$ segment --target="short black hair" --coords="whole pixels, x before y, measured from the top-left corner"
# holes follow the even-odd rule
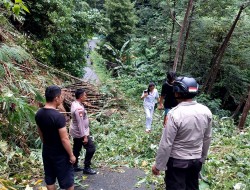
[[[78,99],[82,96],[81,95],[86,91],[83,89],[77,89],[75,92],[75,98]]]
[[[53,102],[53,101],[56,97],[61,95],[61,88],[55,85],[51,85],[53,86],[48,86],[45,91],[45,96],[46,102]]]
[[[169,71],[167,75],[167,80],[170,82],[174,81],[174,80],[176,77],[176,72],[172,71]]]

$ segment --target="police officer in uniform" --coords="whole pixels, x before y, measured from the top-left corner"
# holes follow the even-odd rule
[[[193,98],[197,95],[198,89],[198,84],[194,78],[184,77],[178,77],[173,84],[173,89],[175,93],[175,96],[179,104],[168,113],[166,126],[163,130],[163,132],[157,153],[155,165],[152,166],[152,171],[154,175],[159,175],[160,170],[165,171],[165,176],[166,190],[198,190],[199,188],[198,179],[199,173],[207,156],[210,144],[212,131],[212,112],[205,106],[196,102]]]
[[[73,138],[74,143],[73,146],[73,152],[76,158],[76,161],[73,166],[74,166],[74,171],[76,172],[81,171],[85,174],[92,174],[90,175],[96,174],[96,170],[95,172],[90,166],[91,164],[91,160],[95,152],[95,146],[92,140],[89,135],[90,134],[89,127],[89,121],[86,110],[85,109],[82,103],[87,99],[87,95],[84,89],[77,89],[75,93],[75,97],[76,99],[73,103],[72,101],[71,109],[71,113],[72,119],[70,127],[70,134]],[[84,162],[84,167],[83,169],[78,166],[78,157],[79,157],[82,146],[86,149],[85,161]]]

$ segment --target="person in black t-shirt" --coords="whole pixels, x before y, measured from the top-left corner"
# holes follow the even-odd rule
[[[38,132],[43,144],[42,154],[45,174],[45,178],[46,186],[48,190],[56,190],[55,182],[57,177],[60,188],[68,190],[74,190],[74,175],[73,168],[72,164],[74,164],[76,159],[72,151],[68,134],[66,127],[65,117],[55,109],[62,103],[61,89],[57,86],[50,86],[46,88],[45,94],[46,102],[44,107],[38,110],[35,116],[35,119],[38,126]]]
[[[174,107],[178,104],[175,98],[173,90],[173,83],[176,77],[176,73],[171,71],[167,73],[167,81],[162,85],[162,89],[158,109],[163,109],[163,98],[164,100],[164,107],[165,113],[164,117],[163,126],[165,126],[167,121],[167,114],[170,110],[170,109]]]

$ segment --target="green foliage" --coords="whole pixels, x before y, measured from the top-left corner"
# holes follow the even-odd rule
[[[29,147],[38,147],[36,142],[38,135],[36,132],[36,128],[34,124],[34,117],[36,109],[31,103],[37,101],[44,102],[44,98],[40,94],[40,87],[44,88],[43,85],[38,85],[38,81],[35,80],[30,72],[28,76],[23,69],[28,69],[29,72],[32,68],[32,64],[26,64],[32,61],[30,55],[22,47],[15,45],[10,46],[6,44],[1,44],[0,53],[0,75],[2,79],[0,86],[1,86],[0,95],[0,139],[8,140],[9,143],[20,148],[27,153],[29,153]],[[38,74],[37,70],[35,69],[31,71],[33,71],[34,76],[36,76],[37,80],[39,79],[39,83],[43,84],[44,80]],[[28,65],[31,66],[29,69]]]
[[[12,148],[8,142],[0,140],[0,158],[1,156],[0,163],[0,188],[4,190],[5,189],[24,189],[27,185],[31,186],[35,186],[38,187],[38,183],[34,181],[33,177],[38,175],[37,174],[41,171],[42,168],[41,159],[41,151],[37,151],[35,150],[31,152],[30,156],[24,156],[24,154],[21,149],[17,148],[19,147]]]
[[[220,117],[228,117],[230,113],[231,112],[221,109],[221,102],[223,102],[219,99],[213,99],[208,95],[204,94],[200,94],[200,95],[196,97],[196,98],[198,102],[203,104],[207,106],[211,111],[214,115],[216,115]]]
[[[129,36],[132,32],[134,28],[136,21],[136,17],[134,13],[134,8],[133,10],[134,4],[129,0],[106,0],[104,5],[107,17],[110,19],[110,26],[111,30],[108,35],[107,39],[111,44],[113,46],[117,49],[120,49],[124,43],[128,40],[129,40]]]
[[[146,171],[147,176],[139,181],[138,185],[145,181],[149,184],[153,182],[158,189],[163,189],[163,175],[157,178],[151,176],[151,169],[161,134],[162,124],[162,113],[157,110],[154,115],[153,130],[150,135],[144,133],[144,126],[145,118],[139,97],[150,81],[156,82],[159,91],[167,71],[171,68],[180,27],[177,23],[182,23],[187,1],[176,2],[175,8],[173,1],[154,0],[146,1],[136,1],[134,5],[130,0],[111,0],[105,1],[105,16],[102,11],[103,5],[103,0],[88,1],[62,0],[57,1],[27,0],[27,4],[30,9],[31,14],[26,14],[23,28],[35,42],[27,40],[28,44],[35,56],[46,63],[67,71],[77,76],[82,76],[86,53],[85,46],[88,40],[96,33],[107,36],[105,43],[101,48],[100,54],[93,52],[90,56],[94,63],[94,68],[98,68],[106,85],[102,85],[100,89],[108,98],[117,98],[122,108],[120,113],[116,111],[110,118],[100,119],[102,112],[96,116],[100,120],[92,122],[92,131],[97,143],[97,151],[95,157],[98,164],[106,163],[113,167],[123,165],[142,168]],[[250,79],[249,60],[249,29],[249,9],[245,9],[240,20],[237,25],[232,38],[223,58],[221,67],[211,97],[204,94],[197,97],[198,101],[208,106],[217,117],[214,118],[213,141],[208,161],[204,166],[202,173],[204,178],[201,183],[201,189],[209,188],[217,190],[242,188],[249,189],[250,179],[249,147],[250,143],[249,128],[242,132],[238,132],[232,120],[226,118],[229,113],[220,108],[233,109],[246,91]],[[38,87],[42,88],[49,83],[53,83],[51,79],[44,78],[34,69],[35,74],[39,81],[36,85],[20,73],[23,71],[12,62],[22,64],[30,60],[30,56],[21,48],[15,45],[0,44],[0,75],[3,80],[1,85],[0,96],[1,113],[0,118],[0,137],[8,140],[8,147],[5,141],[0,141],[0,184],[6,187],[25,188],[24,179],[31,179],[34,164],[41,165],[31,160],[38,160],[39,154],[31,152],[36,159],[24,157],[23,150],[27,154],[31,147],[40,147],[40,142],[37,137],[34,121],[34,108],[29,103],[35,99],[43,102],[43,98],[39,93]],[[239,9],[239,2],[235,0],[223,1],[213,1],[195,1],[195,9],[184,63],[184,72],[177,75],[191,75],[197,78],[201,86],[211,65],[211,61],[226,35]],[[4,6],[15,13],[20,15],[26,11],[21,0],[12,1],[6,0],[0,2],[0,6]],[[116,80],[104,79],[107,71],[104,67],[107,63],[111,72],[116,72]],[[173,20],[170,15],[176,12],[176,21],[174,30],[172,30]],[[117,103],[113,102],[106,102],[105,106],[109,108]],[[1,24],[6,22],[0,13]],[[2,181],[12,177],[12,181]],[[249,126],[249,116],[246,123]]]
[[[237,186],[242,186],[238,189],[250,189],[249,183],[250,184],[249,178],[250,170],[250,164],[249,159],[250,151],[250,144],[249,137],[250,132],[248,127],[245,132],[240,132],[236,130],[236,126],[233,125],[233,120],[229,119],[221,119],[215,118],[213,133],[213,141],[210,150],[207,163],[204,167],[204,174],[207,180],[210,185],[210,189],[222,190],[227,189],[231,189]]]
[[[114,76],[132,77],[136,84],[147,83],[151,81],[161,84],[165,77],[167,71],[171,69],[173,63],[177,41],[181,25],[177,24],[182,22],[188,1],[179,2],[175,4],[171,1],[164,1],[160,0],[152,1],[137,1],[135,5],[138,22],[135,29],[130,36],[130,41],[129,45],[126,49],[122,59],[118,59],[121,63],[117,61],[117,56],[114,56],[114,52],[119,51],[121,44],[118,48],[114,43],[115,35],[112,39],[106,38],[112,45],[112,51],[108,51],[105,47],[101,48],[102,52],[100,54],[107,60],[106,64],[108,69],[116,73]],[[210,69],[212,60],[219,48],[228,32],[239,9],[240,2],[233,0],[224,2],[210,1],[199,1],[195,3],[191,26],[185,52],[183,73],[179,73],[180,67],[177,68],[178,75],[188,75],[196,78],[201,86],[203,84]],[[250,38],[249,34],[244,31],[249,31],[249,8],[246,8],[239,21],[236,26],[235,30],[228,46],[222,60],[222,63],[211,94],[212,99],[221,99],[218,109],[225,109],[234,111],[243,95],[246,94],[247,88],[250,82],[249,67],[249,42]],[[119,7],[120,4],[115,1],[109,1],[109,8],[114,7]],[[174,12],[176,15],[176,22],[172,19]],[[120,13],[114,13],[114,18]],[[131,85],[127,85],[129,90]]]
[[[10,0],[1,0],[0,2],[0,6],[4,5],[3,6],[9,11],[13,11],[11,12],[14,13],[17,17],[20,13],[25,14],[25,12],[30,13],[29,9],[26,7],[22,0],[15,0],[14,2]]]
[[[99,9],[103,9],[104,1],[105,0],[86,0],[87,3],[93,8]]]
[[[126,41],[122,46],[120,50],[118,50],[109,43],[108,42],[101,44],[101,46],[98,52],[101,54],[106,61],[105,62],[107,69],[111,71],[113,76],[118,76],[127,68],[126,64],[129,63],[129,53],[126,51],[130,41]]]
[[[191,28],[189,40],[187,46],[187,50],[185,68],[184,70],[194,76],[200,78],[200,83],[203,83],[211,66],[211,61],[232,25],[235,18],[239,10],[239,2],[232,0],[225,2],[221,2],[216,4],[212,1],[201,3],[197,3]],[[239,102],[239,101],[246,92],[247,87],[250,81],[248,76],[249,69],[247,69],[249,66],[248,61],[244,60],[249,56],[249,49],[248,44],[250,39],[249,35],[244,33],[244,31],[249,30],[249,18],[248,14],[242,14],[241,18],[238,22],[222,60],[222,62],[212,93],[212,97],[217,98],[222,100],[222,108],[233,111]],[[245,8],[244,12],[248,12],[250,10]],[[218,11],[218,9],[222,10],[224,11]]]
[[[14,126],[16,124],[22,124],[23,121],[27,121],[31,123],[34,122],[34,107],[33,107],[28,104],[27,97],[22,96],[18,97],[15,97],[13,92],[9,89],[5,88],[6,89],[2,89],[2,92],[0,96],[0,104],[2,104],[2,112],[3,116],[7,117],[10,126]]]
[[[97,166],[107,164],[111,167],[115,167],[124,166],[140,168],[144,170],[147,176],[138,181],[138,187],[142,183],[146,183],[147,185],[154,184],[156,189],[164,189],[163,172],[160,177],[156,178],[151,174],[151,167],[155,160],[156,151],[161,137],[162,125],[162,113],[156,109],[154,116],[152,131],[150,134],[145,133],[144,130],[145,116],[143,110],[142,103],[139,102],[139,96],[133,98],[127,99],[127,104],[129,105],[125,114],[121,114],[117,113],[112,115],[109,119],[104,122],[93,121],[91,125],[92,134],[94,135],[97,148],[95,156],[96,164]],[[249,157],[250,154],[249,127],[243,132],[239,132],[234,124],[233,120],[229,118],[224,118],[220,119],[216,116],[214,117],[213,134],[213,140],[207,162],[203,167],[202,174],[202,180],[200,180],[200,189],[204,190],[206,189],[217,190],[232,189],[237,186],[245,187],[245,190],[249,188],[249,173],[250,168]],[[130,91],[123,91],[125,95],[131,97]],[[120,88],[120,83],[113,83],[113,88],[116,88],[117,84]],[[127,81],[122,82],[127,83]]]
[[[59,1],[55,0],[51,1],[31,1],[27,2],[32,5],[34,14],[26,16],[26,20],[24,24],[26,30],[32,33],[37,38],[41,40],[29,45],[39,59],[60,69],[63,69],[72,74],[81,78],[83,73],[83,68],[85,64],[85,57],[87,50],[85,50],[85,46],[89,38],[93,36],[94,32],[105,34],[106,30],[105,25],[108,20],[96,9],[91,9],[85,1],[76,1],[72,0],[68,1]]]
[[[14,60],[18,62],[18,63],[22,63],[31,59],[30,55],[21,47],[19,46],[9,46],[5,44],[0,44],[0,61],[5,62],[11,62],[9,61]]]
[[[94,69],[96,74],[97,74],[99,79],[100,79],[101,82],[105,84],[107,79],[111,78],[111,75],[107,70],[105,66],[105,62],[107,62],[103,58],[98,52],[94,51],[92,51],[90,57],[92,62],[94,63],[93,66]]]
[[[12,84],[13,87],[12,90],[6,87],[1,90],[0,97],[0,122],[1,120],[0,129],[1,129],[0,138],[4,139],[8,139],[9,142],[15,144],[19,147],[23,149],[27,154],[29,151],[29,147],[37,147],[35,142],[38,136],[36,132],[36,128],[34,124],[35,123],[34,119],[36,108],[29,104],[28,96],[19,95],[22,90],[27,90],[26,94],[27,93],[32,93],[32,87],[24,86],[24,88],[19,90],[19,89]]]
[[[151,174],[151,167],[155,160],[155,156],[161,136],[163,112],[155,110],[153,125],[153,129],[150,135],[144,132],[145,116],[143,110],[142,103],[139,99],[142,90],[146,87],[136,81],[136,79],[123,76],[118,77],[110,86],[106,89],[114,88],[118,93],[120,89],[126,98],[127,107],[126,114],[122,114],[118,113],[114,114],[106,120],[93,121],[91,126],[92,134],[94,135],[97,147],[97,151],[95,155],[96,165],[105,163],[112,167],[123,166],[135,167],[143,169],[147,175],[138,182],[138,187],[142,183],[146,183],[150,188],[150,184],[154,184],[156,189],[164,189],[163,172],[160,177],[156,178]],[[220,109],[221,104],[221,100],[217,99],[213,99],[206,95],[202,94],[197,97],[197,101],[206,105],[211,109],[213,113],[219,116],[214,116],[213,129],[213,137],[208,159],[202,170],[202,180],[200,180],[200,189],[203,190],[231,189],[241,187],[241,189],[249,189],[249,176],[250,164],[248,159],[250,154],[249,127],[243,132],[239,132],[234,124],[234,121],[227,116],[228,112]],[[105,88],[106,84],[101,87]]]

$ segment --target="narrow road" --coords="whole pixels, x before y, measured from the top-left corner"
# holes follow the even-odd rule
[[[111,169],[107,168],[99,168],[97,169],[98,173],[95,175],[83,175],[83,177],[81,172],[76,173],[79,179],[84,179],[81,183],[85,187],[81,187],[76,185],[75,190],[128,190],[154,190],[154,186],[148,187],[146,187],[145,183],[139,184],[137,185],[138,181],[144,177],[145,177],[145,173],[139,169],[123,167],[116,170],[117,171],[112,171]]]
[[[91,67],[91,61],[90,56],[86,57],[87,67],[84,68],[85,73],[83,77],[83,80],[97,85],[100,84],[100,81],[97,75],[93,70]],[[87,47],[91,52],[94,49],[99,41],[98,39],[91,39],[93,40],[89,40]]]
[[[105,168],[94,168],[99,172],[95,175],[83,175],[81,171],[74,174],[78,177],[78,179],[81,181],[77,184],[79,185],[75,184],[75,190],[139,190],[154,189],[153,186],[152,186],[148,188],[146,187],[145,183],[139,184],[140,185],[137,184],[140,179],[145,177],[145,172],[141,170],[134,168],[129,168],[125,167],[121,168],[115,170],[104,167]],[[88,66],[84,68],[85,72],[83,79],[93,84],[100,84],[100,81],[98,77],[91,67],[92,67],[91,61],[90,57],[86,57],[87,65]],[[91,52],[96,46],[99,40],[97,39],[91,39],[93,40],[89,40],[87,49],[89,47]],[[78,184],[80,183],[81,185]]]

